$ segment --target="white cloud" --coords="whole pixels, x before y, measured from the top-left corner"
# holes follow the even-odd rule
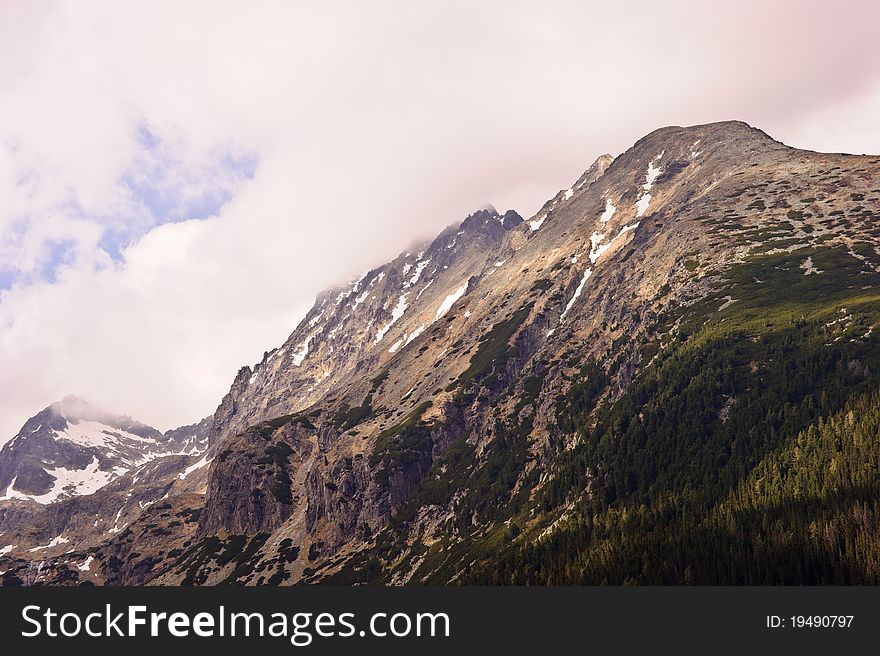
[[[620,151],[657,126],[742,118],[798,146],[880,152],[880,129],[876,122],[878,53],[859,45],[871,41],[878,10],[871,4],[847,6],[782,2],[720,7],[713,3],[619,3],[595,7],[582,3],[261,3],[95,2],[30,3],[3,2],[0,15],[0,270],[17,269],[17,285],[0,295],[0,442],[12,435],[30,414],[70,391],[163,428],[197,419],[213,410],[238,368],[283,341],[318,289],[378,263],[487,201],[529,215],[558,190],[569,186],[599,153]],[[53,283],[42,278],[59,240],[69,249]],[[188,222],[196,205],[214,203],[214,217]],[[105,253],[108,230],[120,244],[121,256]],[[253,175],[240,171],[239,161],[254,161]]]

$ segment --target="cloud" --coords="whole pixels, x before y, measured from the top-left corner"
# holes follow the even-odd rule
[[[872,33],[879,17],[874,3],[720,3],[428,2],[233,3],[21,2],[0,5],[0,348],[0,441],[12,436],[27,417],[70,391],[163,428],[199,419],[213,410],[238,368],[284,340],[319,289],[371,267],[487,202],[529,215],[559,189],[567,186],[602,152],[618,153],[656,126],[741,118],[798,147],[880,152],[878,60]]]

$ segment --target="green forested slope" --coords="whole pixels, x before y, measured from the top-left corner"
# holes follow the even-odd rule
[[[880,280],[872,258],[863,260],[840,248],[761,255],[722,274],[715,294],[657,318],[655,330],[641,345],[642,371],[616,399],[605,393],[616,368],[581,362],[579,380],[557,405],[558,456],[542,479],[528,468],[528,436],[533,427],[525,397],[511,416],[498,419],[498,438],[480,455],[463,440],[440,458],[409,504],[372,548],[351,561],[333,581],[382,581],[413,570],[411,582],[513,584],[761,584],[880,583],[880,539],[877,532],[880,491],[880,352],[874,325],[880,326]],[[424,545],[405,529],[420,508],[442,505],[452,510],[442,539]],[[537,377],[518,394],[537,394],[542,381]],[[808,255],[820,273],[807,275],[801,264]],[[560,446],[572,432],[578,437],[570,449]]]
[[[879,583],[880,539],[877,534],[880,448],[880,361],[873,326],[880,321],[880,294],[875,273],[864,273],[862,262],[840,250],[812,252],[823,273],[806,277],[798,265],[806,253],[766,256],[734,269],[727,276],[728,285],[718,294],[738,299],[720,312],[708,311],[720,299],[711,298],[680,313],[679,345],[663,349],[619,401],[601,407],[592,420],[580,423],[581,444],[561,459],[556,481],[543,492],[548,508],[562,503],[574,486],[590,484],[589,497],[568,514],[566,523],[547,537],[525,542],[474,572],[473,581],[500,583],[721,583]]]

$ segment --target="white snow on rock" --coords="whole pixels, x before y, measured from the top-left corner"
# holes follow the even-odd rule
[[[432,278],[420,291],[419,291],[416,297],[417,301],[421,296],[431,285],[434,281]]]
[[[145,443],[156,443],[153,439],[139,436],[120,429],[113,428],[99,422],[82,420],[78,422],[68,421],[65,430],[55,431],[55,440],[66,440],[85,447],[104,447],[111,443],[118,443],[121,439]]]
[[[591,263],[595,263],[598,259],[611,245],[611,243],[603,243],[605,237],[604,233],[593,232],[590,237],[591,247],[589,257]]]
[[[375,339],[375,343],[378,344],[384,337],[388,331],[404,314],[408,306],[406,302],[408,293],[403,293],[400,297],[396,305],[392,311],[392,316],[390,321],[378,331]],[[418,268],[413,278],[412,282],[416,281],[421,272]]]
[[[581,294],[585,283],[592,273],[592,269],[589,268],[585,270],[582,278],[572,297],[567,304],[563,312],[560,316],[560,324]]]
[[[661,158],[665,152],[664,149],[659,155],[649,162],[642,194],[636,204],[638,217],[643,216],[647,210],[652,197],[650,191],[654,183],[659,176],[663,169],[658,166],[655,166],[655,162]]]
[[[388,350],[389,353],[395,353],[402,346],[406,346],[419,336],[426,329],[426,324],[423,323],[416,328],[412,333],[405,334],[392,345]]]
[[[441,318],[445,313],[449,311],[455,302],[461,298],[466,292],[470,281],[465,281],[457,290],[447,296],[438,308],[436,312],[434,320]]]
[[[540,219],[534,220],[529,221],[530,230],[533,232],[538,230],[542,225],[548,217],[547,212],[540,217]]]
[[[12,550],[16,545],[14,545],[10,544],[0,548],[0,555],[4,555],[7,553],[11,552]]]
[[[369,295],[369,288],[362,293],[357,297],[356,297],[354,302],[352,306],[353,308],[357,308],[360,304],[364,302]]]
[[[201,459],[192,465],[188,467],[182,472],[178,476],[179,480],[184,480],[192,473],[208,465],[213,459],[208,459],[207,455],[204,455]]]
[[[90,571],[90,563],[94,560],[93,556],[88,556],[84,562],[77,567],[81,571]]]
[[[419,327],[406,337],[404,345],[405,346],[412,342],[415,339],[425,330],[425,324],[421,324]]]
[[[55,547],[61,544],[65,544],[70,542],[69,538],[65,538],[59,535],[54,538],[46,545],[36,547],[29,549],[29,552],[34,552]]]
[[[628,232],[635,230],[641,222],[637,221],[632,224],[623,226],[615,237],[609,242],[604,242],[605,237],[604,233],[593,232],[590,238],[591,244],[591,248],[589,256],[591,263],[595,264],[601,256]]]
[[[292,360],[293,364],[298,367],[302,365],[309,352],[310,345],[313,335],[309,335],[300,346],[298,351],[294,352]]]
[[[121,516],[124,507],[120,507],[114,519],[114,526],[106,532],[112,534],[117,533],[123,529],[125,525],[123,527],[119,527],[118,522]]]
[[[600,219],[603,224],[608,222],[613,216],[617,209],[613,202],[609,199],[606,199],[605,209],[600,217]]]
[[[416,263],[414,272],[411,278],[404,284],[403,288],[406,289],[412,286],[418,282],[420,278],[422,273],[427,266],[430,262],[430,258],[426,260],[420,260]]]
[[[611,241],[615,241],[620,238],[628,232],[635,230],[639,226],[641,222],[637,221],[633,223],[622,227],[617,236]]]
[[[568,200],[572,198],[574,194],[574,190],[570,187],[569,189],[565,191],[565,195],[564,196],[565,200]]]
[[[63,497],[88,495],[94,493],[112,480],[118,477],[120,469],[123,473],[128,470],[116,468],[112,471],[102,471],[97,458],[93,456],[92,461],[85,468],[78,470],[72,470],[60,467],[54,469],[46,468],[46,472],[55,478],[49,491],[41,495],[29,495],[14,489],[18,477],[13,479],[0,500],[18,499],[23,500],[31,500],[44,505],[51,503]]]

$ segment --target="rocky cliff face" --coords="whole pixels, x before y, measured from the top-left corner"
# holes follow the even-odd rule
[[[561,191],[527,222],[513,212],[479,211],[427,243],[341,287],[324,292],[288,340],[254,367],[243,367],[214,416],[202,425],[209,442],[206,492],[196,528],[182,525],[168,529],[186,552],[151,566],[148,579],[156,583],[294,583],[299,581],[450,582],[465,580],[510,581],[489,571],[566,533],[568,524],[592,517],[649,504],[639,495],[667,480],[686,480],[686,474],[663,473],[699,457],[716,436],[731,430],[738,402],[762,384],[764,357],[793,372],[799,364],[784,360],[767,336],[772,306],[790,320],[827,332],[822,359],[837,348],[852,390],[874,383],[867,354],[873,338],[872,313],[857,318],[850,309],[875,286],[880,264],[878,158],[814,153],[789,148],[742,122],[653,131],[617,158],[602,156],[568,189]],[[714,356],[702,352],[710,336],[734,328],[743,330],[738,349],[717,374],[731,382],[706,392],[700,437],[668,463],[653,454],[620,481],[627,457],[652,453],[651,435],[662,435],[664,407],[671,413],[688,388],[663,366],[701,354],[706,369]],[[772,445],[755,446],[747,466],[734,458],[745,437],[731,434],[712,448],[716,474],[727,466],[748,472]],[[104,581],[119,582],[119,570],[101,561]],[[791,293],[814,304],[793,311]],[[822,304],[853,296],[838,318],[842,308]],[[742,435],[766,430],[757,419]],[[836,410],[826,389],[823,410]],[[750,348],[753,360],[738,362]],[[792,391],[788,404],[802,403]]]

